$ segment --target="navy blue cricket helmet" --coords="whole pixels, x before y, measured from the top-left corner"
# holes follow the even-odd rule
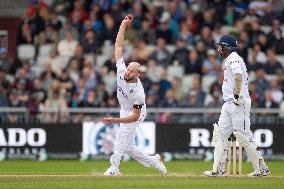
[[[223,48],[224,49],[225,49],[232,52],[232,51],[236,51],[238,48],[238,43],[235,37],[234,37],[230,35],[225,35],[223,36],[222,36],[220,40],[217,44],[217,45],[221,45]]]

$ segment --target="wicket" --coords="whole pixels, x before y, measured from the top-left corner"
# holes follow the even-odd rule
[[[228,139],[228,154],[227,171],[227,175],[231,175],[231,161],[233,161],[233,170],[232,174],[235,175],[241,175],[242,173],[242,148],[239,144],[238,149],[238,159],[239,163],[238,164],[238,173],[237,170],[237,150],[236,141],[236,137],[232,134]],[[232,156],[232,152],[233,150],[233,154]]]

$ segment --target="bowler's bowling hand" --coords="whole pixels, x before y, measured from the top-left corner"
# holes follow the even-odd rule
[[[110,117],[106,118],[103,118],[102,122],[105,124],[110,124],[114,123],[115,119],[114,117]]]

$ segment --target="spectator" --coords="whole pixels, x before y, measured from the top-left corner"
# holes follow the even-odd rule
[[[177,60],[178,60],[180,64],[184,66],[186,65],[186,61],[189,51],[186,47],[186,45],[185,40],[184,40],[180,38],[181,39],[177,40],[176,45],[176,49],[173,54],[172,61]]]
[[[16,89],[12,89],[10,95],[9,93],[9,97],[8,106],[11,107],[25,107],[25,105],[24,101],[23,101],[19,99],[21,97],[18,94],[18,90]]]
[[[105,83],[101,82],[98,85],[97,90],[96,90],[98,102],[100,102],[101,107],[106,107],[108,98],[109,98],[109,93],[107,92]]]
[[[180,31],[179,35],[180,39],[184,40],[185,41],[187,45],[194,45],[195,41],[195,39],[193,33],[193,31],[192,33],[190,27],[188,27],[188,22],[190,22],[190,24],[195,24],[191,22],[194,22],[194,20],[190,21],[186,20],[182,20],[180,24]],[[194,30],[195,32],[195,29],[191,29]]]
[[[168,89],[165,94],[165,98],[160,101],[158,106],[160,107],[169,108],[176,108],[180,105],[179,104],[175,96],[175,94],[173,90],[172,89]]]
[[[85,86],[87,90],[94,89],[96,89],[96,87],[98,83],[98,78],[97,80],[96,75],[93,69],[89,67],[84,67],[82,71],[82,75],[81,78],[83,78],[86,82]]]
[[[45,63],[44,67],[44,71],[41,73],[40,77],[43,82],[43,89],[47,91],[50,87],[53,81],[53,80],[57,78],[55,72],[53,72],[50,64],[49,63]]]
[[[194,90],[197,95],[197,103],[199,107],[203,107],[204,105],[206,94],[201,88],[201,85],[199,76],[195,76],[192,81],[192,85],[191,89],[193,92]]]
[[[0,67],[0,107],[3,107],[8,106],[8,95],[10,94],[8,94],[10,86],[11,85],[8,79],[7,80],[7,75],[5,70]]]
[[[214,18],[213,14],[212,9],[208,9],[206,10],[202,13],[202,17],[200,25],[201,26],[205,28],[205,27],[209,29],[209,30],[213,30],[214,26],[214,22],[213,18]],[[219,13],[221,14],[220,11]]]
[[[65,39],[60,41],[58,45],[58,49],[59,55],[65,57],[69,57],[73,56],[76,48],[78,44],[78,41],[74,40],[73,36],[71,32],[68,31],[67,30],[66,35]]]
[[[186,99],[183,105],[183,107],[198,108],[202,107],[202,103],[201,105],[198,99],[198,92],[194,90],[191,90],[189,93],[189,94]]]
[[[160,85],[160,91],[162,98],[163,98],[167,90],[169,90],[171,88],[171,84],[168,80],[168,74],[166,69],[163,69],[161,74],[161,78],[159,83]]]
[[[158,97],[157,96],[150,93],[150,95],[149,93],[146,97],[146,101],[147,107],[157,107],[158,105]]]
[[[273,108],[277,108],[280,106],[272,100],[272,96],[270,91],[268,90],[267,89],[264,93],[264,100],[261,104],[260,102],[260,107],[262,108],[266,108],[268,109]]]
[[[93,29],[95,33],[99,33],[102,32],[103,28],[103,24],[102,20],[98,17],[98,14],[94,9],[90,12],[89,17],[89,18],[92,24],[92,29]]]
[[[111,71],[115,73],[116,73],[116,63],[115,56],[114,47],[111,52],[111,55],[109,59],[104,62],[104,66],[108,68],[110,72]]]
[[[210,94],[209,99],[206,101],[208,101],[205,105],[206,107],[213,108],[219,108],[221,107],[223,103],[222,94],[218,89],[216,89],[211,93]],[[216,115],[218,115],[217,113]]]
[[[26,105],[30,97],[31,88],[29,88],[30,82],[28,79],[20,78],[22,79],[17,79],[14,84],[15,88],[17,92],[17,98],[20,104],[25,105]]]
[[[140,69],[140,76],[139,78],[142,84],[146,94],[148,94],[149,89],[150,90],[152,83],[152,82],[147,76],[147,71],[148,71],[146,66],[141,66]]]
[[[170,65],[171,61],[171,56],[170,52],[166,49],[165,44],[165,40],[162,38],[158,38],[157,41],[156,46],[156,50],[153,51],[150,57],[152,59],[159,65],[163,66],[164,67]]]
[[[80,70],[82,70],[85,60],[83,48],[79,45],[77,46],[76,47],[74,53],[74,55],[70,58],[73,59],[74,59],[78,61],[79,62]]]
[[[176,98],[178,102],[183,102],[185,97],[184,91],[182,89],[181,83],[181,79],[177,77],[174,77],[172,81],[172,88],[171,88],[175,95],[175,100]]]
[[[64,26],[60,31],[59,34],[60,40],[62,40],[66,38],[66,33],[71,32],[72,36],[73,36],[74,40],[78,40],[79,39],[79,35],[78,31],[74,26],[73,28],[72,22],[71,20],[67,20],[67,21]]]
[[[248,58],[248,62],[256,62],[258,63],[265,64],[265,63],[267,60],[267,58],[264,52],[261,51],[261,47],[259,43],[255,43],[252,49],[249,53]]]
[[[32,97],[34,94],[34,99],[40,100],[39,101],[40,103],[44,103],[46,99],[47,93],[46,95],[46,91],[43,88],[42,84],[42,80],[40,78],[36,78],[33,80],[33,84]]]
[[[105,88],[108,93],[109,94],[113,94],[114,90],[116,90],[116,76],[112,71],[111,73],[107,67],[103,67],[101,71],[101,76],[102,80],[105,85]]]
[[[62,60],[58,55],[57,49],[56,48],[52,48],[49,52],[49,53],[48,57],[43,60],[43,62],[46,62],[50,64],[51,66],[52,71],[58,75],[58,77],[61,73],[62,69],[64,69],[66,66],[65,61]]]
[[[251,98],[251,106],[254,108],[256,108],[260,106],[260,99],[259,95],[257,91],[257,87],[256,82],[250,82],[248,87],[250,96]]]
[[[277,73],[281,73],[283,70],[283,68],[280,62],[276,60],[276,58],[275,51],[272,49],[268,49],[267,52],[267,61],[264,66],[264,68],[267,74],[272,74],[276,75]]]
[[[77,59],[73,58],[72,57],[69,61],[67,68],[69,68],[68,71],[68,73],[71,79],[74,83],[78,82],[78,81],[80,77],[79,62],[78,63]]]
[[[94,34],[93,30],[89,30],[85,33],[85,37],[81,40],[81,45],[83,49],[84,53],[88,54],[93,53],[97,53],[98,51],[99,44],[98,43],[96,39],[95,32]]]
[[[265,77],[265,72],[263,68],[261,68],[256,71],[256,80],[254,81],[256,84],[256,86],[257,92],[259,96],[259,100],[262,101],[264,100],[264,92],[270,88],[270,87],[269,83]]]
[[[73,7],[74,8],[73,11],[69,14],[69,18],[72,20],[73,24],[79,24],[79,22],[82,22],[88,18],[88,14],[87,11],[85,11],[81,2],[79,1],[81,0],[76,0],[75,2],[74,0]]]
[[[227,2],[226,9],[225,7],[225,12],[223,18],[225,24],[231,26],[233,25],[235,20],[237,16],[235,12],[234,13],[234,8],[231,2]]]
[[[47,122],[51,123],[58,122],[65,122],[67,118],[67,113],[63,111],[67,106],[67,102],[65,98],[62,96],[60,88],[60,83],[58,80],[54,80],[51,85],[49,89],[48,96],[44,104],[44,108],[50,109],[51,108],[52,108],[54,112],[46,112],[44,116],[44,121]],[[58,113],[54,110],[58,110],[61,109],[60,114],[56,114]]]
[[[115,25],[114,20],[110,15],[105,15],[104,18],[105,27],[102,32],[102,37],[101,35],[102,42],[99,43],[102,44],[107,40],[108,40],[113,44],[114,44],[116,37],[117,29]]]
[[[221,63],[219,59],[217,59],[217,56],[215,50],[211,49],[210,48],[207,52],[207,59],[204,60],[202,64],[202,72],[204,75],[217,76],[217,72],[218,74],[221,70]]]
[[[39,33],[39,45],[49,44],[56,45],[58,42],[58,37],[59,39],[57,31],[50,25],[46,25],[44,30]]]
[[[201,74],[202,63],[200,59],[197,51],[196,50],[192,50],[188,53],[188,57],[186,61],[185,68],[185,74]]]
[[[12,61],[8,58],[7,53],[7,49],[2,47],[1,49],[0,47],[0,65],[1,69],[5,70],[6,73],[9,73],[11,70],[12,65],[13,65]]]
[[[277,54],[278,53],[282,53],[284,52],[280,50],[283,50],[283,39],[282,41],[283,35],[283,31],[281,29],[281,23],[279,19],[275,18],[272,22],[272,31],[268,34],[268,38],[269,44],[270,46],[275,48]]]
[[[148,93],[150,95],[155,96],[158,98],[156,99],[157,101],[158,104],[158,100],[162,98],[161,92],[160,88],[161,90],[160,84],[157,82],[153,82],[150,89]]]
[[[147,60],[148,60],[150,55],[151,55],[151,50],[150,52],[149,47],[148,49],[144,40],[139,40],[138,39],[137,44],[135,48],[137,50],[138,54],[137,53],[138,62],[141,64],[145,64]]]
[[[95,90],[89,90],[87,93],[87,97],[85,101],[83,101],[83,107],[100,107],[100,103],[99,102],[96,95],[97,95]]]
[[[145,20],[143,20],[141,24],[141,28],[138,32],[137,37],[138,35],[138,39],[140,39],[144,41],[145,41],[146,44],[154,44],[155,42],[155,33],[151,30],[149,21]]]
[[[215,42],[212,36],[212,33],[210,28],[208,27],[203,27],[201,31],[201,36],[200,40],[204,43],[205,47],[208,48],[214,49],[215,47]]]
[[[283,93],[280,89],[278,82],[278,80],[274,79],[273,78],[270,82],[270,92],[272,101],[279,105],[283,99]]]
[[[214,91],[220,91],[218,92],[222,93],[222,88],[223,80],[224,76],[223,78],[223,72],[219,72],[217,75],[217,80],[211,84],[210,89],[210,94],[213,94]]]
[[[258,19],[253,19],[250,23],[249,21],[250,27],[249,33],[250,39],[250,44],[252,45],[256,43],[259,37],[259,35],[263,34],[264,33],[260,30],[260,26],[259,21]]]
[[[20,30],[18,31],[17,40],[17,45],[24,44],[33,44],[34,42],[34,33],[32,33],[31,29],[29,24],[25,23],[20,27]]]
[[[31,71],[31,64],[29,60],[25,60],[21,61],[22,65],[20,69],[19,68],[15,75],[17,79],[18,78],[19,78],[21,74],[22,73],[19,73],[24,71],[25,73],[25,77],[31,80],[33,80],[35,77],[35,73],[32,69]]]
[[[72,108],[76,108],[83,107],[83,104],[79,97],[80,97],[80,94],[77,92],[75,92],[72,96],[71,100],[68,102],[68,107]]]
[[[173,40],[173,33],[170,29],[169,27],[169,23],[171,18],[170,14],[168,12],[164,12],[162,15],[162,16],[159,21],[160,21],[160,23],[156,30],[156,37],[157,39],[161,38],[165,40],[166,44],[172,44]]]
[[[55,12],[50,12],[48,20],[46,21],[46,25],[48,25],[52,27],[56,32],[59,32],[62,27],[62,23],[59,18],[58,14]]]
[[[147,77],[153,82],[158,82],[160,80],[161,76],[161,75],[163,68],[162,66],[158,65],[157,64],[154,60],[150,59],[147,64],[148,66],[147,73]]]
[[[67,69],[63,69],[61,74],[58,78],[59,83],[60,81],[60,86],[62,93],[65,97],[70,99],[72,94],[75,90],[75,85],[69,75]]]
[[[249,5],[249,9],[255,10],[253,11],[257,14],[255,15],[261,16],[261,17],[265,15],[265,9],[268,5],[269,6],[270,3],[264,0],[253,0],[255,1],[250,1]]]

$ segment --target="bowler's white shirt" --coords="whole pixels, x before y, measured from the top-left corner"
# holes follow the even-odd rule
[[[144,120],[146,113],[145,94],[144,89],[141,82],[139,78],[138,77],[137,83],[128,83],[124,80],[124,76],[126,72],[126,66],[124,61],[122,57],[121,59],[117,60],[116,64],[117,70],[117,97],[122,110],[125,112],[131,113],[134,105],[142,105],[140,117],[141,119],[140,121]]]
[[[223,98],[225,101],[229,99],[234,98],[233,90],[234,84],[234,73],[238,73],[242,74],[242,84],[241,89],[240,96],[243,96],[245,98],[249,97],[248,86],[248,75],[246,66],[243,60],[236,52],[232,52],[227,58],[223,60],[224,78],[223,82],[222,87]]]

